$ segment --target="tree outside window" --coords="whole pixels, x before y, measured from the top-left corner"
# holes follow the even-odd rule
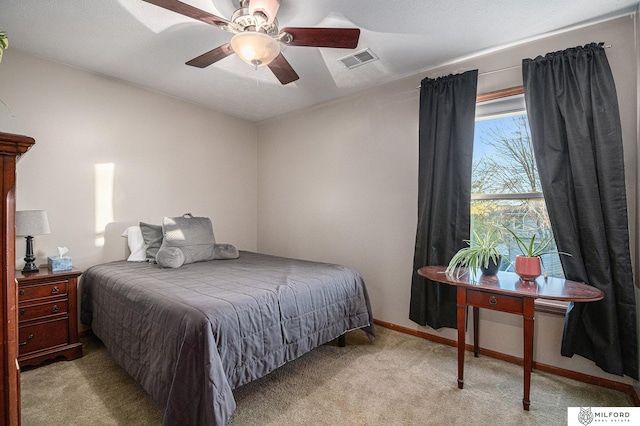
[[[535,160],[529,127],[523,97],[519,107],[513,107],[513,99],[503,98],[491,101],[489,113],[484,113],[481,103],[477,104],[480,117],[476,119],[472,179],[471,222],[472,234],[474,230],[481,234],[491,226],[508,227],[521,237],[527,240],[536,234],[536,240],[553,236],[543,196]],[[564,277],[559,255],[543,255],[543,268],[549,276]],[[507,239],[500,251],[509,258],[501,264],[501,270],[512,270],[516,255],[521,253],[514,242]],[[550,251],[556,251],[555,240],[549,248]]]

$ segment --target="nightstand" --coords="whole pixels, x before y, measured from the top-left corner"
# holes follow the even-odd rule
[[[75,269],[65,272],[50,272],[46,267],[36,272],[28,272],[16,271],[16,278],[18,285],[19,363],[21,367],[38,364],[46,360],[61,356],[71,361],[82,356],[82,344],[79,340],[77,326],[78,319],[77,304],[77,281],[82,272]]]

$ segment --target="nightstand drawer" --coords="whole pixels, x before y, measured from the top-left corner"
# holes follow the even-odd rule
[[[38,318],[42,318],[54,315],[64,314],[68,312],[68,299],[62,299],[54,301],[29,305],[25,306],[21,304],[19,305],[18,314],[19,321],[26,321]]]
[[[62,295],[66,295],[67,291],[68,281],[58,281],[56,282],[38,285],[20,286],[19,289],[19,302]]]
[[[518,314],[522,314],[523,310],[523,302],[521,298],[486,292],[473,290],[467,290],[467,304],[481,308],[497,310],[510,313]]]
[[[19,353],[20,355],[45,349],[49,349],[58,346],[64,345],[68,343],[68,321],[66,317],[57,320],[25,326],[19,327]]]

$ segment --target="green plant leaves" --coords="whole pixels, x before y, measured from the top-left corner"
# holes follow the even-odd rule
[[[7,49],[9,46],[9,41],[7,36],[5,32],[0,32],[0,62],[2,59],[4,49]]]
[[[461,249],[452,257],[445,272],[450,275],[457,271],[458,278],[461,273],[460,268],[465,267],[472,273],[481,267],[487,268],[492,259],[494,263],[498,263],[501,256],[497,249],[498,244],[502,241],[501,234],[498,229],[491,229],[485,234],[479,235],[474,231],[473,240],[463,240],[468,246]]]
[[[553,237],[549,237],[537,243],[536,242],[536,237],[535,233],[527,243],[521,238],[512,230],[505,227],[505,228],[513,237],[521,251],[524,256],[531,257],[539,257],[548,254],[560,254],[564,255],[571,256],[571,254],[565,252],[553,251],[546,251],[548,246],[553,242]]]

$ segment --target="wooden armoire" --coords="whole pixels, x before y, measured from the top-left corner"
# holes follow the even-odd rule
[[[19,156],[25,153],[36,142],[31,137],[0,132],[0,170],[2,177],[2,187],[0,217],[0,231],[2,242],[0,249],[0,257],[1,261],[0,272],[1,287],[0,292],[0,313],[1,317],[0,334],[0,414],[0,424],[11,426],[20,424],[20,373],[17,360],[18,354],[18,345],[17,284],[15,278],[15,198],[16,166]]]

